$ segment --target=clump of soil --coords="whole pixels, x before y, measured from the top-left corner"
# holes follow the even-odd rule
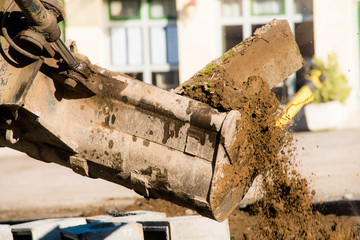
[[[245,141],[237,146],[232,152],[240,155],[248,161],[246,168],[252,181],[256,175],[262,175],[262,189],[263,197],[261,201],[254,206],[254,211],[258,217],[258,224],[252,227],[252,235],[245,235],[245,239],[340,239],[331,237],[341,235],[343,239],[354,239],[355,234],[351,225],[346,228],[345,226],[339,227],[339,222],[331,227],[325,226],[317,213],[313,212],[311,205],[312,196],[316,193],[309,190],[308,183],[295,169],[296,164],[293,153],[294,149],[291,147],[292,137],[288,131],[275,126],[275,122],[280,113],[279,103],[274,94],[272,94],[266,81],[257,76],[250,77],[236,88],[233,84],[233,80],[229,78],[223,65],[210,68],[212,70],[195,74],[190,81],[182,85],[180,93],[191,98],[208,104],[221,111],[239,110],[243,118],[239,123],[239,129],[245,129]],[[241,176],[241,169],[233,169],[238,172]]]
[[[159,199],[148,199],[142,198],[144,199],[140,199],[136,200],[134,204],[125,208],[123,211],[127,212],[130,211],[142,210],[151,211],[162,212],[166,213],[167,217],[173,217],[177,216],[192,215],[196,213],[194,211],[178,205],[176,205],[165,200]]]

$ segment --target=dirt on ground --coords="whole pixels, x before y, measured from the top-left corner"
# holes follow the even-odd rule
[[[342,215],[339,212],[330,214],[322,214],[319,212],[311,215],[312,222],[321,222],[321,227],[320,232],[313,235],[309,235],[312,232],[307,232],[308,236],[298,237],[295,230],[288,227],[281,226],[284,229],[274,229],[275,226],[281,227],[277,224],[269,224],[264,223],[264,215],[253,212],[257,209],[256,205],[252,205],[243,209],[237,208],[229,217],[229,223],[231,240],[264,239],[335,239],[360,239],[360,217],[349,214]],[[196,214],[194,211],[171,203],[161,199],[139,199],[132,205],[121,211],[129,211],[142,210],[164,212],[166,213],[168,217],[183,216]],[[264,235],[261,233],[270,231],[283,232],[290,231],[290,230],[294,231],[292,233],[282,237],[278,234],[276,235]],[[315,225],[312,230],[315,231],[317,227]],[[262,230],[259,228],[266,228],[266,230]],[[279,221],[284,220],[281,217]]]

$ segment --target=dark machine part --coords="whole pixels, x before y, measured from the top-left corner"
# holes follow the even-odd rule
[[[9,37],[6,26],[6,18],[5,13],[2,22],[2,31],[4,36],[11,46],[22,55],[34,60],[38,60],[43,57],[55,57],[55,51],[59,53],[61,57],[67,64],[72,69],[76,70],[79,65],[79,61],[75,58],[60,38],[61,33],[57,23],[63,20],[65,15],[63,4],[61,0],[45,0],[41,1],[37,0],[16,0],[11,2],[7,12],[10,12],[15,6],[15,1],[27,19],[28,27],[20,32],[12,39]]]
[[[57,25],[58,21],[58,17],[57,14],[62,12],[60,11],[47,10],[43,4],[38,0],[15,0],[15,1],[24,14],[29,24],[30,28],[37,32],[41,35],[46,38],[46,41],[50,42],[54,42],[60,38],[61,31]],[[64,6],[54,6],[58,9]],[[62,15],[59,19],[63,19]]]
[[[78,67],[80,63],[76,59],[73,55],[65,45],[63,41],[59,38],[54,43],[59,53],[65,61],[69,67],[73,69],[78,70]]]

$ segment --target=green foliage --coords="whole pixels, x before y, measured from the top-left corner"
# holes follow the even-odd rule
[[[229,50],[220,57],[222,62],[226,60],[228,58],[236,54],[236,51],[233,49],[231,49]]]
[[[208,64],[202,72],[197,75],[201,76],[208,75],[209,73],[217,67],[219,66],[219,64],[215,62],[210,62],[212,63]]]
[[[327,64],[320,60],[314,57],[314,61],[317,66],[315,67],[320,70],[325,78],[325,80],[322,84],[320,88],[316,89],[314,92],[315,103],[322,103],[336,100],[344,103],[350,93],[351,88],[347,86],[348,82],[345,75],[341,73],[339,67],[336,54],[328,54],[328,60]]]
[[[214,70],[228,58],[236,54],[236,51],[234,49],[230,49],[220,57],[217,59],[208,64],[203,71],[198,74],[198,76],[202,76],[210,74],[210,72]]]
[[[183,89],[185,89],[189,87],[190,85],[188,83],[184,83],[182,86]]]

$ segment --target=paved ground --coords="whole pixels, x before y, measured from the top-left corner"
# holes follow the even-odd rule
[[[97,179],[90,179],[76,174],[64,167],[31,159],[25,155],[3,147],[0,151],[0,221],[25,219],[38,218],[61,215],[66,216],[79,215],[93,211],[120,209],[127,205],[131,204],[138,195],[132,191],[112,183]],[[315,201],[328,201],[346,199],[360,200],[360,129],[312,133],[296,133],[297,159],[301,160],[300,171],[311,180],[311,184],[317,193]],[[251,200],[255,195],[251,190],[246,198]]]
[[[297,158],[302,162],[300,169],[304,176],[306,176],[312,181],[312,185],[317,193],[315,200],[320,201],[338,200],[342,199],[349,200],[353,199],[360,200],[360,129],[356,130],[348,130],[327,132],[295,134],[298,140],[298,154]]]
[[[71,169],[52,163],[46,163],[33,159],[22,153],[6,148],[0,148],[0,221],[12,219],[15,220],[22,219],[43,218],[54,216],[64,216],[80,215],[89,211],[110,210],[120,209],[132,203],[138,195],[133,191],[105,180],[88,178],[74,173]]]
[[[310,187],[316,191],[314,202],[346,200],[360,200],[360,129],[352,129],[350,130],[344,130],[320,132],[303,132],[294,134],[294,144],[296,148],[296,159],[299,163],[299,172],[310,181]],[[244,204],[252,202],[254,198],[260,198],[256,193],[256,189],[260,186],[255,182],[243,201]]]

